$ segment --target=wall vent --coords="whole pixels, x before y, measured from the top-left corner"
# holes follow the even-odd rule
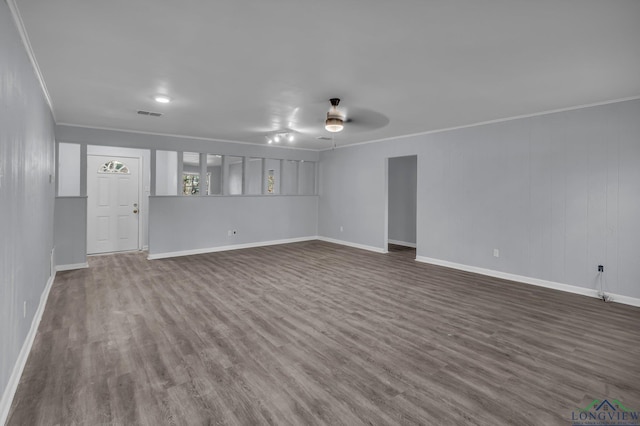
[[[150,116],[154,117],[158,117],[162,116],[162,113],[156,112],[152,112],[143,110],[139,110],[138,109],[137,114],[142,115]]]
[[[332,139],[330,137],[321,136],[317,137],[318,140],[322,140],[331,141]]]

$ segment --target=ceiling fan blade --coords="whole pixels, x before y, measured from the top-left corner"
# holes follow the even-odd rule
[[[384,127],[389,124],[390,121],[388,117],[376,111],[368,109],[353,107],[355,108],[347,108],[346,113],[345,130],[358,131],[368,131],[378,129]]]

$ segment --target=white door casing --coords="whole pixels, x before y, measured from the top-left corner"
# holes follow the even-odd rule
[[[94,155],[87,155],[87,162],[87,228],[87,254],[93,254],[133,250],[139,249],[139,191],[140,163],[138,158]],[[103,165],[116,164],[111,162],[118,162],[124,164],[127,169],[103,168]]]

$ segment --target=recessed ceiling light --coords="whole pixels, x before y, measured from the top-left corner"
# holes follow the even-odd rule
[[[159,103],[167,103],[171,102],[172,99],[168,96],[164,95],[156,95],[155,97],[154,95],[154,100]]]

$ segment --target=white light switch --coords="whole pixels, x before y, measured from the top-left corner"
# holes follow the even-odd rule
[[[494,249],[493,252],[493,256],[497,258],[499,257],[499,249]]]

